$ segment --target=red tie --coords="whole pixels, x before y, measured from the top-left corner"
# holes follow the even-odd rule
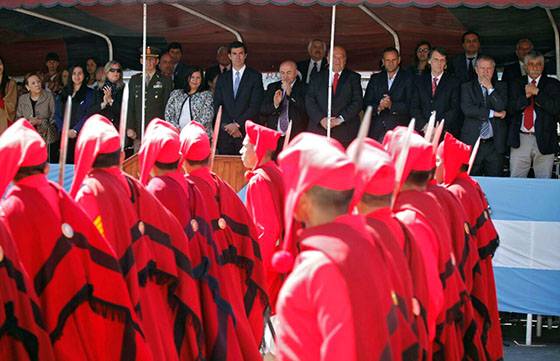
[[[335,94],[337,89],[339,78],[339,73],[335,73],[334,75],[333,82],[332,87],[333,85],[333,94]]]
[[[534,96],[530,97],[530,101],[529,105],[525,108],[524,113],[524,126],[527,131],[530,131],[531,127],[532,129],[534,125]],[[532,79],[531,84],[536,85],[536,81]]]
[[[434,96],[437,88],[438,82],[436,77],[433,78],[432,87],[432,96]]]

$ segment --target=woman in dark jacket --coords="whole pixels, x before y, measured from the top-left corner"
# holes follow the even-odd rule
[[[104,68],[105,74],[104,85],[95,91],[96,99],[94,109],[91,113],[97,113],[102,115],[109,119],[117,129],[119,129],[121,108],[123,95],[124,85],[122,68],[119,62],[113,60],[108,62],[107,62]]]
[[[64,115],[64,110],[69,95],[72,100],[72,105],[69,130],[68,135],[68,140],[67,163],[74,164],[74,149],[78,135],[86,119],[91,115],[94,108],[95,98],[94,91],[86,86],[84,68],[80,65],[70,68],[71,80],[63,90],[58,102],[57,111],[55,116],[56,122],[59,132],[63,131],[62,130]]]

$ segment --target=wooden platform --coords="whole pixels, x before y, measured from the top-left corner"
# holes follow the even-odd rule
[[[214,161],[214,167],[213,171],[220,177],[232,186],[232,187],[237,193],[246,184],[246,180],[244,176],[245,171],[240,156],[221,155],[217,155]],[[125,160],[123,164],[123,170],[128,174],[138,179],[140,170],[138,162],[138,156],[136,154]]]

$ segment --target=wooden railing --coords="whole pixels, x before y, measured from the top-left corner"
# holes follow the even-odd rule
[[[244,175],[245,169],[243,166],[240,156],[216,155],[214,162],[214,172],[225,181],[231,185],[233,189],[237,192],[245,185],[246,181]],[[138,162],[138,156],[135,154],[123,162],[123,170],[128,174],[138,179],[140,170]]]

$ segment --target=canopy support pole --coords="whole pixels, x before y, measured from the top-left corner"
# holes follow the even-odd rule
[[[330,42],[329,61],[329,80],[328,93],[327,116],[327,137],[330,138],[331,136],[331,119],[332,111],[333,73],[333,58],[334,40],[336,20],[336,5],[333,5],[332,9],[331,26]]]
[[[41,19],[50,22],[65,26],[79,30],[88,33],[98,36],[105,40],[107,44],[108,48],[108,55],[109,60],[113,60],[113,46],[110,38],[106,35],[97,31],[77,25],[61,20],[48,16],[31,11],[23,9],[14,9],[14,11]]]
[[[146,42],[147,34],[147,5],[145,2],[143,5],[143,23],[142,46],[142,96],[141,119],[142,120],[141,127],[141,137],[143,140],[145,125],[145,104],[146,98],[145,100],[146,86],[146,52],[147,40]]]
[[[400,52],[400,43],[398,35],[394,29],[392,28],[383,20],[374,13],[367,7],[364,5],[359,5],[359,8],[370,17],[378,24],[384,28],[393,38],[394,43],[394,47]]]
[[[238,41],[243,42],[243,38],[239,32],[231,27],[219,21],[197,11],[188,7],[178,4],[169,4],[174,7],[190,14],[213,24],[233,34]]]
[[[531,313],[527,314],[526,329],[526,336],[525,345],[530,346],[532,343],[532,326],[533,314],[529,314]]]
[[[558,27],[556,22],[549,8],[545,9],[545,10],[547,14],[554,32],[555,44],[555,49],[556,69],[556,73],[557,77],[560,77],[560,37]]]

